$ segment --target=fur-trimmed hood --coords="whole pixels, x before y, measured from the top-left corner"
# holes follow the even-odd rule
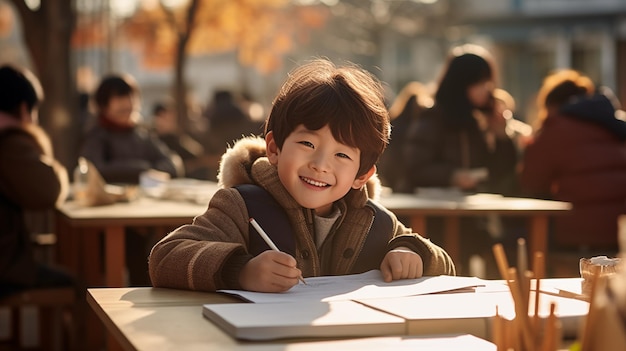
[[[266,145],[265,140],[259,137],[244,137],[236,142],[230,149],[229,147],[221,159],[219,172],[217,177],[219,186],[225,188],[231,187],[242,184],[254,183],[250,175],[252,166],[256,160],[262,157],[266,157]],[[376,173],[368,181],[366,185],[368,197],[372,199],[377,200],[380,195],[382,186]]]

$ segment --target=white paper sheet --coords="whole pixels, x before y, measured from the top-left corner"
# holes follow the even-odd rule
[[[400,297],[434,293],[483,286],[490,282],[474,277],[440,276],[400,280],[387,283],[383,281],[382,274],[378,269],[360,274],[335,276],[327,276],[306,278],[307,285],[298,284],[285,293],[263,293],[238,290],[218,290],[218,292],[234,295],[251,302],[263,303],[310,301],[333,301],[372,298]]]

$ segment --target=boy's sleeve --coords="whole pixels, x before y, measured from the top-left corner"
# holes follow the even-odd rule
[[[394,218],[395,224],[395,235],[389,244],[389,250],[402,246],[406,247],[419,254],[423,261],[424,267],[424,276],[451,275],[456,275],[456,271],[454,263],[446,251],[426,238],[417,233],[413,233],[410,228],[406,228],[403,224]]]
[[[212,198],[208,208],[203,214],[196,217],[191,224],[183,225],[170,233],[156,244],[151,251],[149,258],[149,272],[153,286],[204,291],[213,291],[225,288],[237,288],[239,272],[245,263],[253,257],[247,253],[246,246],[248,231],[247,211],[243,200],[238,192],[234,189],[220,189]]]

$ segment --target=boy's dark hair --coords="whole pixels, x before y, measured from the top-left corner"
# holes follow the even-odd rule
[[[128,75],[121,75],[113,74],[103,78],[100,83],[94,94],[94,101],[97,108],[99,110],[105,109],[112,97],[131,96],[139,96],[139,90],[136,81]]]
[[[26,103],[28,112],[31,112],[43,99],[43,91],[39,81],[31,72],[25,69],[20,69],[10,65],[4,65],[0,67],[0,110],[18,118],[20,113],[19,109],[22,103]]]
[[[326,59],[317,59],[295,69],[291,72],[274,100],[272,109],[265,125],[265,134],[272,131],[278,148],[282,148],[285,139],[301,124],[310,130],[319,130],[328,124],[334,138],[340,142],[360,150],[360,166],[357,176],[365,174],[378,160],[389,141],[390,127],[388,112],[385,105],[382,83],[370,73],[351,63],[339,68]]]

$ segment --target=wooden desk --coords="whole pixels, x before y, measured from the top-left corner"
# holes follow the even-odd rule
[[[60,263],[71,269],[76,274],[85,278],[87,284],[101,284],[94,278],[98,273],[99,260],[100,246],[98,234],[103,232],[104,252],[104,285],[110,287],[125,287],[124,277],[125,267],[125,228],[131,226],[154,227],[174,227],[190,223],[194,217],[203,213],[206,209],[207,204],[197,204],[190,202],[184,202],[160,200],[149,198],[140,198],[134,201],[104,206],[92,207],[82,207],[74,202],[68,202],[60,206],[56,211],[59,258]]]
[[[202,316],[201,305],[207,303],[225,303],[239,301],[229,296],[219,294],[157,288],[97,288],[88,290],[87,299],[89,304],[114,338],[126,350],[214,350],[225,351],[242,350],[253,351],[288,350],[292,351],[335,350],[382,350],[407,349],[392,345],[399,340],[408,337],[363,338],[340,340],[285,340],[266,342],[241,342],[230,337],[215,325]],[[572,279],[546,279],[543,286],[558,287],[565,284],[570,290],[580,286],[580,278]],[[456,348],[468,350],[467,344]],[[440,349],[431,345],[431,349]]]
[[[496,214],[504,216],[524,216],[529,218],[529,242],[530,255],[534,252],[543,252],[547,257],[548,229],[548,216],[564,214],[571,209],[571,204],[564,202],[525,198],[505,197],[493,194],[480,194],[464,196],[433,198],[409,194],[392,194],[381,196],[379,203],[399,216],[408,216],[410,220],[410,225],[413,230],[421,234],[426,234],[426,217],[431,216],[441,216],[445,218],[444,241],[442,246],[449,254],[454,261],[458,262],[460,256],[459,217],[466,216],[483,216],[489,214]]]
[[[398,336],[367,338],[330,339],[292,339],[261,342],[236,341],[211,322],[203,317],[201,307],[205,303],[218,303],[235,302],[236,300],[217,294],[184,292],[168,289],[144,288],[106,289],[89,289],[87,297],[88,302],[122,349],[130,351],[141,350],[159,350],[248,351],[315,351],[338,350],[398,350],[400,345],[409,350],[406,344],[400,344],[409,336]],[[449,340],[443,340],[450,349],[459,349],[481,351],[495,351],[495,347],[485,348],[474,348],[461,341],[453,348]]]
[[[206,210],[206,204],[140,198],[132,202],[96,207],[81,207],[73,202],[65,203],[57,209],[57,232],[59,236],[60,262],[70,268],[84,270],[82,276],[94,276],[98,272],[92,272],[98,265],[94,261],[99,259],[100,245],[96,233],[104,232],[104,284],[108,287],[123,287],[125,263],[124,252],[124,228],[129,226],[174,227],[189,223],[193,218]],[[485,194],[462,196],[454,198],[429,198],[406,194],[394,194],[381,197],[380,203],[398,215],[410,217],[410,224],[413,230],[426,235],[426,216],[444,216],[446,223],[443,246],[456,263],[459,258],[459,216],[481,216],[490,213],[506,216],[525,216],[529,218],[529,243],[530,253],[540,251],[547,255],[548,227],[548,216],[566,213],[572,207],[568,203],[525,198],[514,198]],[[76,256],[81,252],[88,252],[84,257]],[[79,247],[81,242],[86,248]],[[164,235],[167,229],[162,229]]]

